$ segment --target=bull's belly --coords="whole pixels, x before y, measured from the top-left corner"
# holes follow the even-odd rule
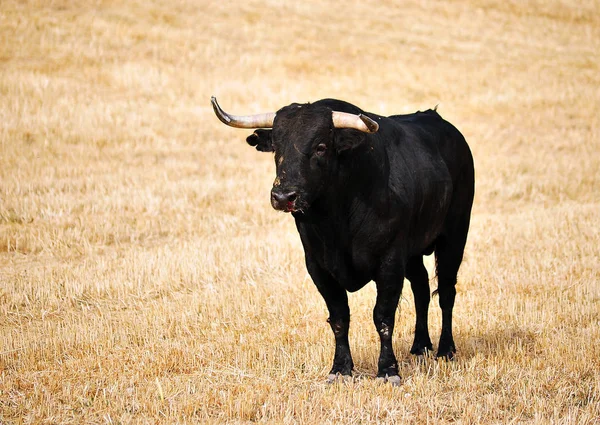
[[[323,266],[338,282],[343,288],[350,292],[354,292],[362,288],[374,278],[374,272],[375,266],[371,262],[355,261],[349,253],[341,252],[334,253],[330,252],[323,260]]]
[[[343,288],[349,292],[353,292],[357,291],[362,288],[373,279],[355,270],[347,270],[343,275],[335,276],[337,280]]]

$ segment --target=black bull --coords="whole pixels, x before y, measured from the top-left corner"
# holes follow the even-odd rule
[[[462,134],[434,110],[386,117],[366,112],[346,102],[330,99],[321,100],[311,104],[291,104],[273,114],[234,116],[224,113],[213,98],[215,112],[224,123],[235,127],[260,128],[247,138],[247,142],[261,151],[274,152],[277,174],[271,194],[273,208],[292,213],[304,248],[307,269],[329,310],[329,323],[335,337],[335,353],[329,380],[352,373],[353,365],[348,339],[350,316],[347,291],[356,291],[372,280],[376,282],[377,296],[372,317],[381,342],[377,376],[399,384],[398,366],[392,345],[395,316],[405,277],[410,281],[415,300],[416,322],[412,354],[421,355],[432,349],[428,328],[428,310],[430,299],[429,279],[422,257],[435,251],[439,299],[442,315],[442,329],[436,356],[451,359],[456,351],[452,333],[452,314],[456,292],[455,287],[467,237],[474,192],[474,167],[471,152]]]

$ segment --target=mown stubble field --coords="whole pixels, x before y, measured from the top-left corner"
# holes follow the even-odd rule
[[[9,1],[0,2],[0,423],[356,423],[599,424],[600,418],[600,2],[565,0],[524,1],[476,0],[381,2],[374,1],[324,2],[111,1]],[[475,156],[477,187],[470,235],[459,279],[455,319],[456,361],[416,363],[409,355],[415,321],[411,290],[405,287],[395,330],[395,348],[404,382],[397,388],[374,382],[379,341],[370,317],[376,296],[372,285],[350,296],[352,318],[350,341],[356,366],[355,381],[341,385],[325,384],[334,348],[325,305],[305,271],[302,248],[291,217],[274,211],[268,203],[274,171],[273,156],[256,152],[244,143],[248,131],[224,127],[213,115],[208,99],[215,94],[225,109],[238,114],[272,111],[286,104],[336,96],[379,114],[405,113],[434,107],[465,134]],[[439,309],[434,298],[429,318],[435,347],[440,329]]]

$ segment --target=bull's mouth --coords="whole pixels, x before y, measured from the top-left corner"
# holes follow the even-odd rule
[[[295,204],[295,202],[288,202],[285,207],[285,208],[281,210],[284,212],[296,212],[297,210]]]
[[[276,202],[272,200],[272,207],[276,210],[287,213],[290,213],[303,212],[303,208],[300,207],[296,201],[292,202],[286,202],[282,204]]]

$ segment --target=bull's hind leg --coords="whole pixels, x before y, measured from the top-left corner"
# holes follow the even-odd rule
[[[452,320],[456,291],[457,276],[460,265],[462,261],[469,223],[469,216],[455,221],[447,233],[438,240],[435,251],[437,267],[438,283],[439,304],[442,311],[442,327],[438,350],[436,357],[441,358],[452,359],[456,351],[452,330]]]
[[[417,256],[410,259],[407,265],[406,277],[410,281],[415,303],[416,319],[414,341],[410,353],[416,355],[423,355],[432,350],[432,345],[429,334],[428,327],[428,311],[430,300],[430,294],[428,274],[423,262],[422,256]]]

